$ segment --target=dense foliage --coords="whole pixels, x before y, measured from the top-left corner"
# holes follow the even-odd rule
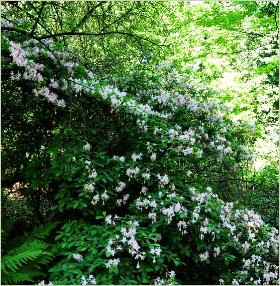
[[[238,110],[236,101],[227,98],[231,90],[216,89],[213,81],[219,77],[193,68],[194,60],[185,56],[172,61],[161,61],[179,55],[179,45],[172,56],[170,50],[159,56],[163,43],[156,42],[169,35],[171,40],[175,37],[167,27],[173,22],[176,30],[183,22],[175,25],[177,15],[188,15],[188,19],[197,17],[206,11],[199,7],[191,14],[188,5],[169,3],[155,5],[138,3],[88,2],[84,7],[78,3],[20,3],[5,4],[5,21],[2,25],[2,124],[3,128],[2,139],[2,203],[7,224],[18,219],[16,212],[21,212],[25,225],[14,233],[16,243],[5,249],[2,266],[2,282],[7,283],[36,282],[65,285],[72,284],[275,284],[279,282],[278,252],[277,207],[276,199],[270,197],[274,207],[268,210],[259,202],[264,202],[268,192],[276,193],[274,164],[270,164],[257,173],[249,167],[256,159],[254,149],[265,128],[275,117],[271,116],[262,122],[249,110],[250,120],[241,119],[244,109]],[[270,14],[269,6],[245,5],[240,15],[234,3],[227,8],[219,3],[204,7],[220,17],[236,18],[237,22],[256,11],[255,20],[261,12]],[[151,39],[146,27],[162,21],[162,25],[155,29]],[[42,225],[51,221],[55,223],[45,227],[40,226],[42,234],[34,227],[38,222]],[[155,16],[139,23],[140,17],[149,13]],[[80,20],[70,21],[75,14],[83,15]],[[142,54],[140,62],[131,56],[138,53]],[[230,9],[234,11],[223,16],[223,9]],[[197,20],[197,25],[214,24]],[[159,12],[165,12],[166,18],[162,20]],[[96,42],[89,36],[101,36]],[[222,22],[230,31],[234,28]],[[181,31],[186,34],[191,25]],[[242,197],[244,202],[232,202]],[[16,206],[13,201],[20,202],[23,206]],[[78,39],[70,36],[88,36]],[[116,67],[116,60],[122,63]],[[50,7],[48,14],[45,5]],[[57,19],[52,17],[57,12]]]

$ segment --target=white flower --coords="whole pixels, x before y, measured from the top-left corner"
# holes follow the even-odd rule
[[[91,163],[91,161],[87,160],[85,161],[86,167],[87,169]]]
[[[209,186],[205,189],[209,192],[212,192],[212,188]]]
[[[156,153],[152,153],[152,155],[150,157],[152,161],[155,161],[157,156]]]
[[[221,252],[220,247],[215,247],[214,250],[214,257],[217,257],[220,253]]]
[[[143,194],[147,194],[146,193],[148,189],[148,188],[144,186],[141,188],[141,192],[139,193]]]
[[[83,256],[80,254],[76,253],[72,255],[75,260],[79,262],[83,260]]]
[[[81,278],[82,286],[86,286],[87,284],[87,280],[85,276],[83,275]]]
[[[177,202],[174,208],[174,211],[177,212],[179,212],[181,209],[181,205],[178,201],[178,204]]]
[[[248,235],[250,240],[254,240],[255,236],[255,233],[254,233],[250,231],[249,230]],[[250,222],[248,225],[250,226]],[[253,226],[253,223],[252,224]]]
[[[187,171],[187,176],[189,177],[192,173],[192,171]]]
[[[109,199],[109,197],[107,193],[107,191],[105,191],[101,196],[102,199],[107,200]]]
[[[97,173],[95,169],[92,169],[90,174],[89,175],[90,178],[94,178],[94,180],[97,176]]]
[[[65,101],[62,99],[58,100],[57,101],[57,105],[63,107],[67,106],[66,105]]]
[[[193,148],[191,147],[187,147],[187,148],[182,150],[183,155],[185,155],[185,156],[192,153],[193,152]]]
[[[138,155],[134,153],[133,153],[131,157],[134,162],[138,161],[136,160],[141,160],[142,156],[142,153],[138,154]]]
[[[159,187],[161,188],[165,186],[163,185],[167,185],[169,183],[169,179],[167,175],[166,174],[163,176],[162,177],[159,173],[157,176],[157,177],[159,181]]]
[[[113,256],[117,253],[116,252],[114,249],[113,250],[109,244],[106,248],[107,252],[112,256]]]
[[[174,198],[178,195],[174,192],[172,193],[167,195],[167,198],[172,199],[170,198]]]
[[[152,219],[153,224],[156,220],[157,214],[152,212],[151,211],[148,215],[149,218]]]
[[[189,189],[190,193],[194,195],[196,190],[194,187],[190,187]]]
[[[127,194],[123,196],[123,200],[122,200],[125,205],[126,203],[130,196],[131,195]]]
[[[119,262],[120,264],[120,259],[118,258],[114,259],[109,259],[105,266],[106,266],[106,268],[114,267],[118,266]]]
[[[99,195],[97,195],[99,194],[95,195],[92,199],[91,203],[92,205],[96,205],[98,203],[99,199]]]
[[[85,187],[85,189],[89,190],[89,192],[93,193],[93,192],[95,188],[93,184],[87,184]]]
[[[49,86],[54,88],[58,88],[59,84],[58,86],[58,82],[53,79],[51,79],[51,84],[50,82]]]
[[[232,285],[239,285],[239,283],[237,279],[233,279],[232,281]]]
[[[130,178],[131,178],[136,175],[140,172],[140,169],[137,167],[136,167],[133,169],[130,168],[126,170],[126,175]]]
[[[117,188],[116,186],[116,191],[119,192],[120,192],[125,188],[126,184],[123,182],[119,182]]]
[[[204,226],[206,226],[210,223],[209,222],[208,218],[206,218],[203,223]]]
[[[169,276],[169,278],[174,278],[175,276],[175,271],[171,271],[167,273]]]
[[[246,240],[245,243],[242,244],[242,246],[244,250],[245,253],[249,250],[250,246],[250,245]]]
[[[92,285],[96,285],[96,280],[94,276],[93,275],[89,275],[89,278],[88,279],[91,284]]]
[[[208,232],[208,228],[206,227],[202,227],[201,226],[200,231],[202,235],[202,237],[204,237],[203,234],[206,234]]]
[[[158,276],[155,280],[155,285],[164,285],[165,283],[165,281],[159,277]]]
[[[232,151],[231,147],[227,146],[229,147],[224,148],[223,153],[226,154],[232,153]]]
[[[90,151],[91,147],[92,146],[88,143],[86,143],[83,147],[84,150],[86,151]]]
[[[106,215],[105,222],[108,224],[112,224],[113,226],[114,222],[112,219],[112,215],[108,215],[107,217]]]
[[[162,211],[162,213],[167,216],[167,222],[170,223],[175,214],[174,212],[174,208],[171,206],[167,208],[163,208]]]
[[[183,230],[187,228],[187,223],[184,221],[179,221],[177,225],[180,231],[182,231],[182,228],[184,233],[185,231]]]
[[[199,255],[201,261],[204,261],[208,259],[209,258],[209,254],[207,250],[206,252]]]
[[[224,285],[224,280],[222,279],[217,280],[219,281],[220,285]]]
[[[151,248],[150,252],[153,256],[154,255],[160,256],[161,251],[160,247],[157,247],[152,249]]]
[[[150,178],[150,173],[148,172],[144,173],[143,172],[142,176],[144,179],[145,180],[149,180]]]
[[[157,206],[157,204],[155,200],[154,200],[152,201],[151,201],[149,205],[151,206],[149,207],[156,208]]]

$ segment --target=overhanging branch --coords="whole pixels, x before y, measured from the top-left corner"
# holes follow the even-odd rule
[[[37,38],[41,40],[44,39],[53,38],[63,36],[97,36],[116,35],[122,35],[127,36],[141,40],[146,41],[154,45],[160,46],[164,46],[166,45],[156,43],[148,39],[141,36],[125,32],[116,31],[113,31],[109,32],[98,33],[86,32],[64,32],[40,36]]]

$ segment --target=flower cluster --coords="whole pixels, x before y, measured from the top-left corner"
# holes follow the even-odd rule
[[[33,60],[31,56],[38,56],[41,52],[42,54],[44,49],[37,46],[35,49],[30,50],[30,45],[32,44],[39,45],[39,43],[34,40],[31,40],[24,43],[26,47],[25,49],[21,44],[9,41],[10,47],[9,46],[10,54],[14,63],[19,67],[23,68],[23,72],[18,72],[16,77],[12,71],[11,75],[11,79],[15,79],[17,80],[21,78],[27,80],[34,82],[36,87],[33,90],[34,95],[37,96],[41,95],[48,99],[51,102],[61,107],[65,107],[66,105],[64,99],[59,99],[57,94],[50,90],[50,88],[55,89],[59,88],[58,82],[53,79],[52,78],[48,86],[44,85],[44,81],[43,74],[45,68],[44,64],[38,63]],[[43,86],[38,89],[38,84]]]

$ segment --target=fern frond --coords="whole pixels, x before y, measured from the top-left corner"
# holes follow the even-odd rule
[[[50,234],[51,230],[55,228],[57,224],[54,223],[47,226],[40,226],[34,230],[30,235],[26,235],[19,237],[16,244],[13,244],[14,249],[10,250],[6,254],[2,256],[1,272],[2,280],[2,284],[22,284],[26,282],[34,282],[34,277],[44,277],[44,274],[41,270],[42,265],[46,265],[53,259],[54,255],[47,251],[49,245],[45,242],[39,239],[44,238]],[[16,248],[15,246],[19,244]]]
[[[36,251],[37,250],[43,251],[47,249],[48,245],[48,244],[43,241],[35,239],[33,240],[27,240],[22,244],[18,247],[13,250],[11,250],[8,254],[8,255],[12,255],[16,253],[23,252],[27,251],[32,250]]]
[[[43,251],[42,256],[38,257],[36,261],[39,264],[45,265],[47,264],[53,259],[54,255],[52,253],[48,252],[44,252]]]
[[[24,269],[24,268],[19,272],[14,272],[6,273],[2,273],[1,278],[3,284],[21,284],[24,282],[34,282],[34,278],[42,276],[44,274],[43,272],[39,270],[29,269]]]
[[[46,225],[40,225],[40,226],[35,228],[30,235],[30,239],[31,238],[43,239],[48,236],[51,232],[58,224],[59,223],[54,222]]]
[[[8,269],[12,271],[18,271],[19,267],[23,266],[25,264],[29,261],[33,260],[42,254],[42,251],[40,250],[32,251],[34,250],[30,250],[28,251],[22,252],[12,256],[8,255],[4,256],[2,259],[2,263],[1,267],[3,271],[7,271]]]

